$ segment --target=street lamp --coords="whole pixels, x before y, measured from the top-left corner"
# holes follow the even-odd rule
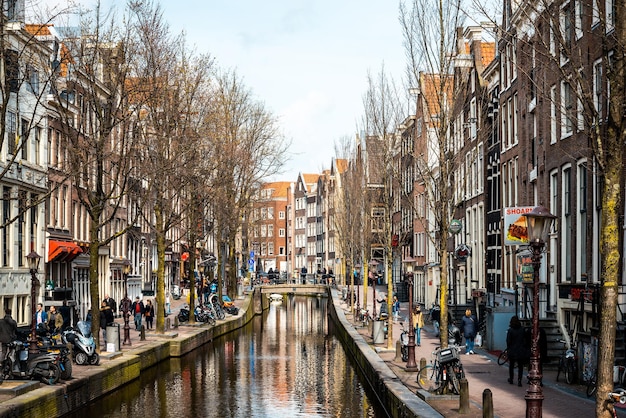
[[[526,404],[526,418],[538,418],[542,417],[542,404],[544,397],[541,385],[542,374],[540,368],[540,355],[538,343],[539,335],[539,271],[541,264],[541,260],[543,249],[548,238],[552,222],[557,217],[550,213],[548,209],[542,206],[537,206],[530,212],[524,215],[526,217],[527,231],[529,242],[529,246],[532,252],[533,274],[533,305],[532,328],[531,355],[529,371],[529,386],[525,394]]]
[[[407,276],[409,299],[409,318],[408,349],[408,359],[405,368],[406,371],[417,371],[417,365],[415,359],[415,336],[413,318],[413,275],[412,271],[408,271]]]
[[[40,284],[37,276],[39,264],[41,257],[38,253],[33,250],[26,256],[31,276],[31,334],[29,344],[29,353],[38,353],[36,333],[36,322],[35,318],[36,314],[36,299],[37,295],[36,291]]]
[[[123,263],[124,287],[124,297],[121,302],[121,309],[123,314],[124,322],[124,336],[123,345],[131,345],[130,337],[130,333],[129,318],[131,307],[131,301],[128,297],[127,279],[129,274],[131,270],[131,264],[129,260],[125,259]]]

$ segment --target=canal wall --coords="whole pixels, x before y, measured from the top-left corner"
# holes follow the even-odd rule
[[[390,369],[375,351],[373,346],[369,345],[347,319],[341,306],[341,300],[336,289],[331,289],[331,294],[329,298],[329,314],[335,326],[334,330],[367,383],[380,404],[390,417],[420,417],[429,418],[442,417],[442,415],[406,387]]]
[[[240,314],[225,321],[219,321],[215,326],[209,327],[203,323],[193,326],[186,325],[162,335],[158,335],[158,339],[149,339],[142,342],[136,341],[130,346],[122,346],[123,353],[102,353],[103,360],[99,366],[73,366],[73,378],[60,385],[51,386],[28,381],[4,381],[0,387],[0,417],[39,418],[43,417],[50,418],[62,416],[87,404],[106,394],[119,389],[140,376],[141,371],[171,357],[179,357],[196,349],[218,337],[242,327],[254,318],[256,312],[251,303],[256,300],[257,308],[265,309],[269,308],[269,299],[247,294],[241,306]],[[139,340],[134,330],[132,338]],[[34,386],[39,388],[31,390]]]

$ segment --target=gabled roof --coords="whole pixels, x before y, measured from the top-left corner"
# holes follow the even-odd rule
[[[290,182],[284,181],[279,181],[277,182],[264,183],[261,188],[264,189],[272,189],[272,196],[271,194],[272,199],[281,198],[287,198],[288,194],[287,191],[291,184]]]

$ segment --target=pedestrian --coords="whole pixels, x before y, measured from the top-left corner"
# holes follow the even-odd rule
[[[113,313],[110,307],[104,299],[101,304],[100,311],[100,327],[102,330],[103,340],[106,344],[107,341],[106,336],[106,330],[107,326],[112,326],[114,321]]]
[[[466,350],[465,355],[474,354],[473,347],[474,349],[474,341],[477,331],[477,319],[472,313],[470,309],[467,309],[463,318],[461,322],[463,334],[465,341]]]
[[[393,321],[396,322],[397,322],[399,316],[400,308],[400,303],[397,297],[397,296],[394,295],[393,298],[392,307],[392,311]]]
[[[71,326],[72,312],[71,308],[67,305],[67,300],[63,300],[62,304],[59,308],[59,312],[61,315],[63,319],[63,323],[61,329],[62,332]],[[78,321],[74,321],[75,324]]]
[[[506,339],[509,364],[509,374],[508,383],[513,384],[514,373],[516,364],[518,369],[518,386],[522,386],[523,367],[527,357],[527,346],[525,340],[525,332],[518,317],[517,316],[513,316],[510,321]]]
[[[0,358],[2,359],[6,358],[7,344],[13,342],[17,337],[17,324],[15,320],[11,317],[11,308],[5,308],[5,316],[0,321],[0,337],[1,349],[2,353]]]
[[[116,301],[107,294],[108,295],[105,295],[104,301],[111,310],[112,313],[115,318],[117,314],[117,305]]]
[[[434,305],[432,309],[430,314],[435,334],[435,337],[439,337],[440,333],[440,315],[441,311],[439,305]]]
[[[417,346],[421,346],[421,330],[424,325],[424,321],[423,314],[419,305],[414,308],[413,316],[412,320],[415,331],[415,339]]]
[[[50,308],[48,316],[48,328],[52,334],[59,332],[62,328],[64,320],[62,314],[56,311],[56,306],[52,305]]]
[[[171,304],[170,299],[171,295],[169,291],[166,293],[165,302],[166,316],[171,314]]]
[[[144,314],[146,322],[147,329],[152,329],[153,327],[153,321],[155,313],[154,307],[151,300],[149,299],[148,299],[145,306],[144,310]]]
[[[37,329],[43,328],[45,330],[49,329],[48,328],[47,322],[48,320],[48,315],[47,313],[43,308],[42,302],[37,304],[37,309],[34,320],[36,324]]]
[[[131,309],[134,315],[134,319],[135,325],[137,331],[141,331],[142,322],[142,318],[144,311],[144,305],[139,296],[136,296],[136,300],[133,303]]]
[[[302,284],[306,284],[306,278],[308,271],[306,267],[307,266],[302,266],[301,271],[300,273],[301,277]]]

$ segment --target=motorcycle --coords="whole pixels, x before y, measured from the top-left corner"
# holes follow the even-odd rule
[[[91,333],[91,323],[87,321],[80,321],[76,324],[76,328],[69,328],[61,334],[61,339],[64,344],[72,344],[73,348],[72,353],[74,361],[79,365],[83,365],[87,364],[94,365],[99,365],[99,355],[96,351],[96,347],[94,339]]]
[[[210,307],[203,307],[197,306],[194,310],[194,317],[195,321],[200,322],[205,322],[211,325],[215,325],[216,321],[216,314],[214,310]],[[185,322],[189,321],[189,305],[184,305],[179,311],[178,318],[180,322]]]
[[[44,327],[40,326],[37,330],[38,341],[37,346],[40,352],[45,353],[45,352],[54,353],[59,355],[59,364],[61,369],[60,376],[61,380],[67,380],[71,378],[72,374],[72,361],[70,355],[70,351],[67,345],[62,344],[61,335],[59,334],[52,335],[47,332]]]
[[[7,351],[5,359],[2,362],[2,380],[15,379],[39,379],[44,383],[51,385],[56,384],[60,377],[61,371],[61,367],[59,363],[59,355],[55,353],[49,352],[29,353],[28,348],[28,344],[18,340],[7,344]]]

